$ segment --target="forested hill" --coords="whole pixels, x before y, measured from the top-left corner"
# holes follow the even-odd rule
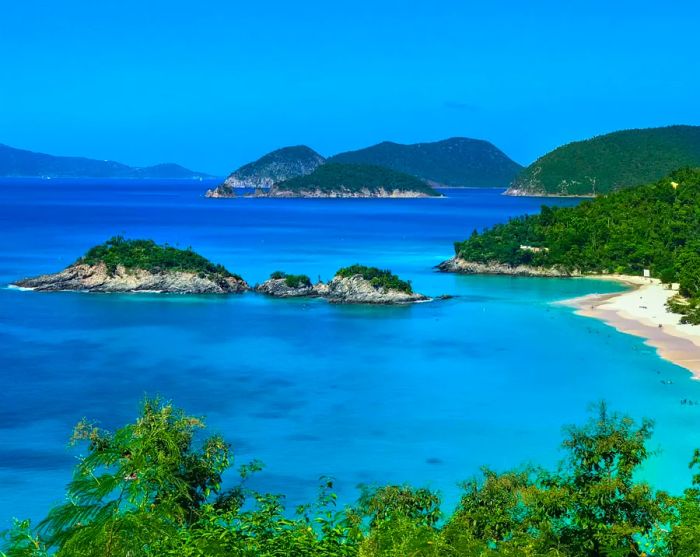
[[[320,166],[311,174],[294,178],[274,185],[266,195],[273,197],[436,197],[441,195],[424,182],[416,177],[380,166],[353,164],[326,163]]]
[[[700,126],[671,126],[659,128],[624,130],[561,146],[541,157],[519,174],[507,192],[512,195],[596,195],[657,180],[677,169],[688,166],[700,166]]]
[[[612,272],[641,275],[644,268],[665,282],[680,282],[681,294],[690,298],[700,297],[700,169],[682,169],[654,183],[608,194],[569,208],[542,208],[540,214],[517,218],[479,233],[475,231],[469,239],[455,244],[456,257],[466,261],[505,263],[512,266],[561,267],[588,273]]]
[[[56,156],[19,149],[0,144],[0,176],[7,177],[83,177],[106,178],[203,178],[209,175],[192,171],[176,164],[169,163],[145,167],[132,167],[115,161],[88,159],[90,158]]]
[[[230,193],[231,188],[244,187],[270,187],[275,183],[312,173],[319,165],[325,163],[325,158],[312,149],[304,145],[285,147],[273,151],[252,162],[246,164],[234,171],[219,188],[219,195]]]
[[[465,138],[452,138],[443,141],[405,145],[391,142],[385,142],[359,150],[340,153],[330,158],[329,162],[364,164],[382,166],[418,177],[434,185],[457,187],[507,187],[522,168],[499,149],[487,141]]]

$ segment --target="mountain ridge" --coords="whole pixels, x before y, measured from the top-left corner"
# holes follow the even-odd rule
[[[409,144],[386,141],[361,149],[339,153],[329,158],[328,162],[367,164],[382,166],[420,178],[435,186],[458,187],[506,187],[523,167],[511,159],[502,151],[486,140],[461,137],[453,137],[442,140]]]
[[[0,177],[53,177],[126,178],[207,178],[208,174],[192,171],[174,163],[164,163],[143,167],[132,167],[116,161],[94,159],[76,156],[59,156],[17,148],[0,143]]]

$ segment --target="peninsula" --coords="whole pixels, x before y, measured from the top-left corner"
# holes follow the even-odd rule
[[[609,317],[603,310],[621,310],[625,319],[637,320],[639,330],[652,324],[665,330],[671,324],[676,334],[695,344],[700,344],[697,337],[700,320],[700,240],[697,232],[700,228],[700,169],[681,169],[656,182],[611,193],[568,208],[553,208],[544,206],[539,214],[521,217],[480,232],[474,231],[468,240],[455,243],[455,257],[438,265],[439,270],[450,272],[556,277],[583,276],[610,278],[638,284],[644,274],[649,274],[640,293],[642,299],[631,312],[629,300],[634,297],[621,298],[621,306],[612,306],[615,296],[603,298],[606,306],[594,312],[590,306],[599,304],[584,300],[581,309],[592,315]],[[700,360],[700,349],[692,347],[696,360]],[[689,358],[672,359],[682,366]],[[650,307],[654,308],[653,314],[643,311]],[[673,284],[677,290],[661,287]],[[619,328],[629,331],[629,324]]]
[[[255,196],[268,197],[335,198],[400,198],[441,197],[439,193],[423,181],[413,176],[383,167],[370,165],[330,163],[326,163],[308,175],[296,177],[273,185],[269,190],[258,190]]]
[[[285,298],[294,297],[319,297],[336,304],[369,304],[390,305],[405,304],[429,300],[428,297],[414,292],[409,281],[404,281],[390,271],[356,264],[338,270],[332,280],[327,283],[320,282],[313,284],[307,275],[291,275],[278,271],[272,274],[269,279],[254,289],[258,292],[272,296]]]
[[[49,274],[17,281],[14,286],[41,291],[134,292],[152,292],[194,294],[210,294],[239,293],[250,289],[241,277],[230,272],[220,265],[216,265],[190,249],[180,249],[167,245],[159,245],[150,240],[128,240],[117,236],[100,245],[93,247],[82,257],[59,273]]]

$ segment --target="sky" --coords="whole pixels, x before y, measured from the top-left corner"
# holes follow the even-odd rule
[[[560,144],[619,129],[677,124],[700,124],[700,44],[697,39],[700,5],[697,1],[499,0],[305,1],[169,0],[0,0],[0,143],[41,152],[115,160],[137,166],[173,161],[195,170],[221,175],[280,146],[306,144],[326,156],[387,140],[410,144],[459,136],[487,139],[524,165]]]

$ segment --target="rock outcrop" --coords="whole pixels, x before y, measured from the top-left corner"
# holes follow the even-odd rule
[[[330,303],[349,304],[382,304],[389,305],[411,303],[430,300],[427,296],[416,293],[374,286],[370,281],[365,279],[360,274],[349,277],[335,276],[327,285],[328,289],[324,296]]]
[[[332,303],[341,304],[376,304],[385,305],[404,304],[429,300],[429,298],[421,294],[376,286],[358,274],[350,277],[335,276],[330,282],[326,283],[320,281],[315,284],[307,284],[290,286],[284,278],[271,278],[254,288],[256,292],[276,297],[287,298],[297,297],[318,298],[323,298]]]
[[[323,283],[318,283],[317,285],[305,284],[290,286],[285,278],[271,278],[253,288],[257,292],[271,296],[284,298],[297,297],[314,297],[321,296],[322,287]]]
[[[121,265],[111,272],[104,263],[92,265],[76,263],[57,273],[38,276],[17,281],[14,285],[23,288],[28,288],[39,291],[78,291],[101,292],[154,292],[192,294],[210,294],[240,293],[249,289],[248,285],[241,277],[177,271],[154,272],[143,269],[126,269]]]
[[[523,265],[513,266],[498,262],[492,262],[486,263],[466,260],[454,257],[439,264],[437,267],[440,271],[467,274],[484,274],[541,277],[570,277],[581,276],[581,273],[577,271],[572,271],[557,267],[538,267]]]

